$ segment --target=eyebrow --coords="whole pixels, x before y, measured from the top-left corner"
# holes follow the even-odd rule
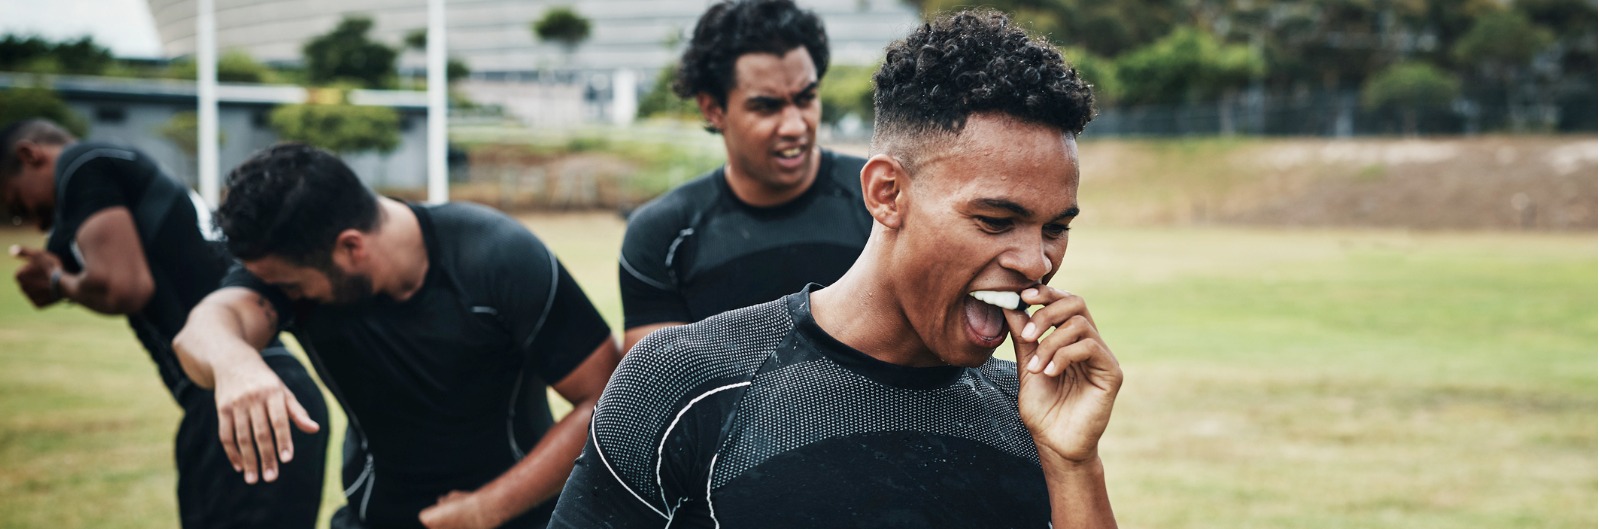
[[[1022,205],[1010,200],[994,198],[981,198],[973,201],[975,205],[986,208],[1007,210],[1020,217],[1032,217],[1034,212]],[[1079,215],[1080,211],[1079,206],[1073,205],[1049,220],[1054,221],[1073,218]]]
[[[763,95],[755,95],[747,98],[746,102],[757,102],[771,104],[776,104],[786,102],[786,98],[782,97]],[[794,93],[797,95],[816,90],[819,86],[820,81],[813,81],[799,91]]]

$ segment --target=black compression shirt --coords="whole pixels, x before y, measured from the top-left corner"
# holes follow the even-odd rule
[[[59,257],[68,273],[79,273],[83,268],[76,238],[84,222],[99,212],[120,207],[130,210],[155,287],[147,304],[137,313],[127,316],[131,327],[156,364],[167,389],[177,399],[191,384],[183,373],[169,344],[186,321],[189,310],[216,288],[230,262],[220,246],[203,238],[195,205],[184,185],[162,172],[150,158],[137,150],[95,142],[80,142],[63,149],[56,163],[56,217],[46,248]]]
[[[626,356],[596,407],[589,440],[558,504],[551,528],[717,527],[726,528],[961,528],[1048,527],[1048,497],[1035,446],[1017,412],[1018,382],[1015,363],[992,359],[979,368],[940,367],[912,368],[884,363],[840,343],[815,324],[808,300],[814,285],[799,294],[649,335]]]
[[[802,195],[778,207],[758,208],[743,203],[731,191],[722,168],[694,180],[641,207],[630,217],[618,267],[626,328],[669,322],[693,322],[732,309],[771,301],[813,282],[827,285],[840,278],[862,252],[873,221],[864,207],[859,176],[865,160],[823,150],[816,181]]]
[[[292,301],[239,266],[230,272],[223,285],[251,287],[272,301],[281,316],[280,325],[294,333],[364,439],[369,457],[363,470],[346,475],[350,505],[370,527],[420,527],[417,514],[447,492],[475,490],[507,470],[535,444],[552,422],[544,400],[547,385],[563,379],[611,335],[607,326],[573,279],[536,237],[511,218],[477,205],[448,204],[439,206],[413,206],[427,246],[429,267],[422,287],[404,303],[381,297],[351,305],[326,305]]]

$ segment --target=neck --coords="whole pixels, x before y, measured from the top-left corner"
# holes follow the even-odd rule
[[[888,262],[884,255],[886,228],[875,226],[866,246],[854,265],[835,284],[811,294],[812,315],[819,327],[839,341],[867,355],[884,362],[913,367],[942,365],[928,349],[909,321],[886,266]]]
[[[428,252],[419,221],[408,205],[392,199],[379,197],[380,222],[376,237],[377,264],[383,265],[372,273],[375,289],[398,301],[404,301],[416,293],[422,286],[429,267]]]
[[[735,195],[741,202],[754,207],[773,207],[785,204],[806,192],[817,180],[822,154],[819,147],[814,147],[805,170],[806,177],[797,184],[789,187],[775,187],[749,177],[733,163],[726,164],[724,171],[724,178]]]

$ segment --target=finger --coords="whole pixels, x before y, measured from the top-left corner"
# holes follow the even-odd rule
[[[275,440],[276,452],[273,456],[278,462],[287,463],[293,459],[293,446],[290,427],[290,412],[283,396],[279,394],[270,398],[268,402],[267,414]]]
[[[250,420],[256,452],[260,466],[262,480],[266,482],[275,481],[277,473],[277,458],[274,452],[275,445],[271,428],[271,423],[267,416],[266,405],[264,404],[250,407]]]
[[[1029,368],[1038,344],[1020,339],[1023,334],[1024,330],[1030,323],[1029,317],[1025,312],[1016,310],[1002,310],[1011,338],[1018,367],[1024,370]]]
[[[1048,329],[1061,325],[1073,316],[1081,314],[1084,308],[1080,298],[1073,296],[1068,296],[1045,305],[1034,312],[1030,317],[1031,325],[1024,334],[1023,339],[1029,341],[1037,341]]]
[[[1038,341],[1038,351],[1035,357],[1039,358],[1038,370],[1033,372],[1053,376],[1060,374],[1073,360],[1061,354],[1063,349],[1082,340],[1092,332],[1089,321],[1080,315],[1074,315],[1065,322],[1057,326],[1054,331]]]
[[[1122,380],[1120,366],[1104,343],[1095,339],[1084,339],[1066,346],[1057,351],[1055,356],[1057,364],[1062,366],[1060,371],[1064,373],[1071,369],[1079,374],[1079,380],[1114,395],[1120,387]]]
[[[218,409],[219,431],[218,435],[227,457],[235,472],[243,472],[242,459],[237,446],[233,419],[230,412],[224,409]]]
[[[320,426],[309,414],[292,393],[287,393],[286,396],[290,417],[294,422],[297,428],[306,433],[315,433],[320,430]]]
[[[26,258],[29,250],[19,245],[14,244],[9,247],[9,252],[11,256],[21,258]]]
[[[251,420],[249,414],[244,412],[236,412],[233,421],[233,431],[240,463],[246,483],[254,485],[257,481],[257,473],[258,469],[256,451],[251,430]]]

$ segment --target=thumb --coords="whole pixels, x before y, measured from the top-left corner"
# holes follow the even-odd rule
[[[32,255],[33,250],[23,247],[24,246],[14,244],[9,247],[9,254],[14,257],[26,259]]]
[[[1001,309],[1011,336],[1011,342],[1013,346],[1018,366],[1026,366],[1029,360],[1031,360],[1038,346],[1037,342],[1027,342],[1022,339],[1023,330],[1031,320],[1029,314],[1024,311]]]
[[[317,433],[320,429],[320,425],[311,418],[309,414],[293,395],[286,393],[286,401],[291,419],[297,428],[306,433]]]

